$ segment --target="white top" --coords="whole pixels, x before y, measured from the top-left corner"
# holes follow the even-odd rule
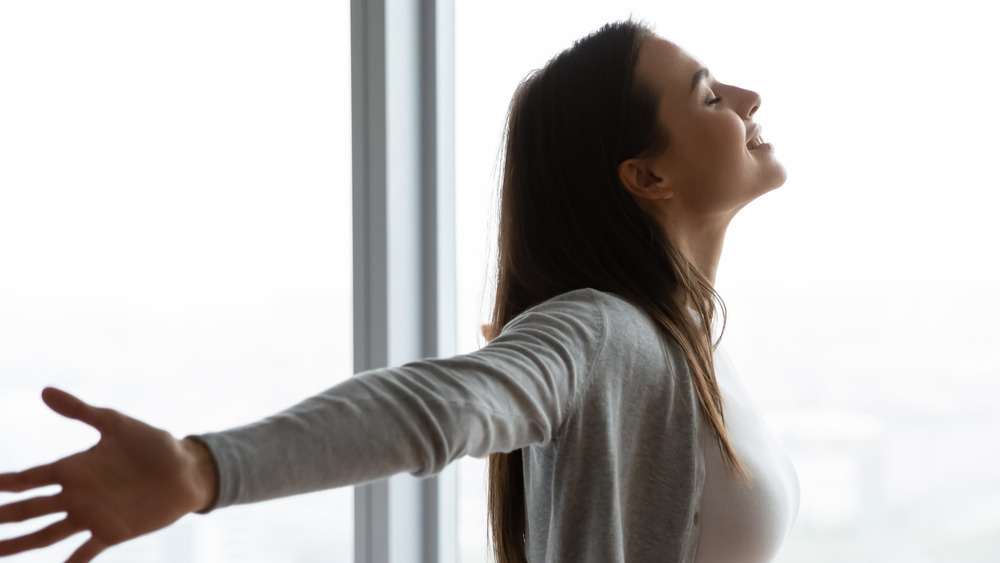
[[[799,505],[799,483],[790,459],[777,442],[754,405],[725,350],[720,345],[714,357],[716,374],[723,400],[723,410],[730,438],[735,449],[750,471],[752,479],[749,485],[734,479],[725,468],[719,446],[706,420],[701,419],[701,435],[705,461],[706,478],[701,500],[701,530],[695,563],[767,563],[775,557],[795,520]]]

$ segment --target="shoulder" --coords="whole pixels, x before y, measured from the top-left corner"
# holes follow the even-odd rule
[[[655,325],[645,311],[630,301],[616,294],[588,288],[571,291],[555,297],[527,311],[537,310],[542,311],[575,311],[580,314],[589,314],[601,317],[604,323],[615,329],[628,329],[655,330]]]
[[[615,341],[648,342],[659,339],[657,327],[644,311],[624,298],[611,293],[586,288],[571,291],[552,298],[525,311],[510,321],[501,333],[501,337],[509,334],[537,330],[566,333],[590,342],[595,345],[606,340]]]
[[[595,361],[600,358],[611,366],[629,365],[635,367],[643,366],[656,373],[683,373],[688,370],[683,353],[672,338],[666,335],[648,314],[636,304],[615,294],[587,288],[572,291],[555,297],[526,311],[515,320],[527,325],[558,324],[565,328],[575,327],[573,339],[597,355],[591,356]],[[515,329],[513,320],[508,326]]]
[[[518,328],[522,325],[543,322],[550,320],[562,320],[575,319],[589,325],[601,325],[624,318],[632,318],[645,315],[638,308],[616,295],[588,288],[584,288],[563,293],[526,310],[509,322],[503,332]]]
[[[544,334],[551,335],[561,334],[565,337],[575,340],[588,341],[593,344],[604,339],[607,330],[600,292],[588,289],[581,289],[559,295],[523,311],[506,325],[496,340],[502,341],[520,335]]]

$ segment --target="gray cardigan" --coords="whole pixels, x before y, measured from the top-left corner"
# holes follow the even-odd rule
[[[272,417],[237,429],[197,436],[213,451],[220,472],[220,490],[215,508],[370,481],[405,471],[419,476],[432,475],[463,455],[479,456],[522,448],[527,512],[527,549],[529,562],[693,562],[699,533],[698,510],[705,472],[698,430],[696,398],[687,364],[674,342],[664,340],[650,319],[635,306],[611,294],[580,289],[554,298],[517,316],[492,343],[471,354],[438,360],[429,360],[363,373]]]

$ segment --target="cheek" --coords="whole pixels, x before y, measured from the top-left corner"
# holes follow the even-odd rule
[[[714,147],[715,152],[720,159],[739,159],[746,155],[746,129],[742,122],[734,114],[725,119],[721,118],[703,129],[704,144]]]
[[[690,208],[707,213],[730,209],[750,199],[745,191],[754,187],[755,163],[752,155],[747,152],[745,144],[745,126],[737,119],[724,119],[701,122],[689,131],[683,143],[683,155],[680,160],[684,169],[685,200]]]
[[[745,129],[741,123],[721,119],[705,123],[692,131],[686,157],[694,164],[697,175],[704,186],[730,183],[739,179],[747,155],[745,145]]]

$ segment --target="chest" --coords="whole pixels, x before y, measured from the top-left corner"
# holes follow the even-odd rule
[[[798,510],[799,490],[797,476],[790,460],[766,424],[724,352],[716,357],[716,375],[722,395],[727,431],[734,448],[749,470],[752,479],[747,484],[730,475],[726,468],[713,432],[704,419],[700,419],[701,446],[704,453],[706,476],[701,501],[702,530],[699,538],[697,563],[717,563],[728,562],[763,563],[771,560],[778,552],[793,523]]]

